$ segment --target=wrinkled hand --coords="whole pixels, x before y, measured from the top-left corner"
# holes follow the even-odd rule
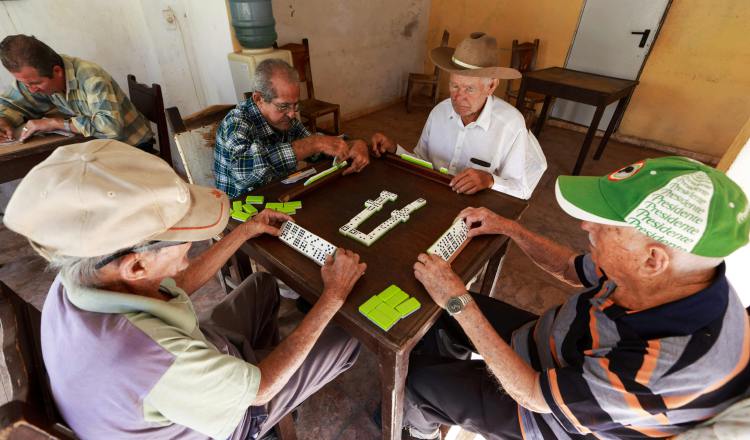
[[[352,142],[347,159],[351,160],[350,165],[344,170],[342,174],[345,175],[356,172],[360,172],[365,167],[369,164],[370,160],[367,146],[365,142],[359,139]]]
[[[418,256],[417,262],[414,265],[414,275],[423,285],[437,305],[444,309],[450,297],[458,296],[466,293],[466,288],[460,279],[451,268],[448,262],[437,256],[423,253]]]
[[[471,168],[466,168],[453,178],[450,183],[451,188],[456,192],[460,194],[473,194],[477,192],[491,187],[494,182],[493,176],[486,172]]]
[[[35,133],[40,132],[46,132],[55,130],[60,129],[63,125],[61,121],[55,118],[41,118],[43,119],[29,120],[26,124],[19,139],[23,142],[30,137]]]
[[[337,136],[320,136],[314,135],[307,138],[308,139],[313,139],[316,144],[316,150],[332,157],[336,157],[340,161],[346,160],[349,154],[349,147],[343,139]]]
[[[277,236],[281,233],[279,228],[282,223],[286,221],[293,221],[293,219],[288,215],[269,209],[265,209],[257,214],[250,220],[240,225],[241,228],[243,228],[246,235],[246,239],[251,239],[256,237],[265,233],[271,235]]]
[[[324,290],[323,295],[340,303],[343,304],[349,294],[359,278],[364,275],[367,265],[359,262],[360,256],[352,251],[341,248],[337,248],[336,252],[332,255],[327,257],[324,265],[321,270],[321,275],[324,286]]]
[[[397,149],[396,144],[390,139],[382,133],[376,132],[372,137],[371,141],[373,156],[378,157],[387,152],[391,153],[395,153]]]
[[[1,137],[7,140],[14,140],[14,129],[13,124],[8,121],[8,120],[4,118],[0,118],[0,137]]]
[[[466,222],[470,229],[468,235],[470,237],[487,234],[501,234],[510,235],[518,225],[515,221],[506,218],[484,207],[480,208],[469,207],[461,211],[457,217]]]

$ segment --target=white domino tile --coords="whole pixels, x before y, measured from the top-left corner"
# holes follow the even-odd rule
[[[372,231],[368,235],[356,229],[374,213],[380,210],[385,203],[397,200],[398,196],[388,191],[382,191],[376,200],[368,200],[364,203],[365,209],[359,213],[346,224],[338,229],[340,233],[353,239],[367,246],[369,246],[384,235],[399,223],[407,222],[410,214],[416,210],[427,204],[426,200],[421,198],[414,201],[403,208],[391,212],[391,217],[379,225]]]
[[[281,227],[279,238],[285,243],[294,249],[311,259],[319,265],[323,266],[327,256],[332,254],[336,251],[336,246],[291,221],[287,221]]]
[[[465,222],[459,219],[452,224],[433,245],[428,248],[427,252],[431,254],[437,255],[446,261],[452,261],[453,257],[455,257],[469,237],[468,236],[469,229]]]

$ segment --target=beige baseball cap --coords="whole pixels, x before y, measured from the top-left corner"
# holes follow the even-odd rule
[[[47,159],[33,168],[23,179],[9,201],[4,218],[5,226],[26,237],[47,254],[80,257],[104,256],[149,240],[174,241],[197,241],[211,238],[223,231],[228,221],[229,203],[227,196],[217,189],[187,184],[169,165],[160,158],[118,141],[101,139],[57,148]]]

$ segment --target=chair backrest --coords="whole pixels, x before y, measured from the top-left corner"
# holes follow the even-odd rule
[[[150,86],[137,82],[136,77],[130,73],[127,77],[130,100],[134,104],[135,108],[149,120],[155,124],[157,129],[157,137],[159,148],[159,156],[172,166],[173,166],[172,158],[162,92],[159,84],[154,83]]]
[[[442,35],[440,47],[444,47],[447,46],[449,39],[450,34],[449,33],[447,29],[445,29]],[[436,80],[439,79],[440,71],[441,70],[439,67],[435,66],[434,72],[433,74]]]
[[[41,313],[31,304],[27,302],[5,284],[0,281],[0,321],[2,325],[3,336],[2,353],[10,376],[17,388],[12,390],[12,401],[0,407],[0,419],[4,429],[9,421],[24,421],[60,438],[75,438],[74,434],[66,427],[62,418],[54,403],[47,373],[42,358],[40,333],[41,325]]]
[[[234,105],[214,105],[191,115],[183,119],[175,106],[165,109],[173,129],[175,142],[190,183],[205,186],[214,187],[215,183],[213,170],[216,133],[219,124],[230,110],[234,108]]]
[[[292,53],[293,66],[297,71],[299,76],[300,82],[304,82],[306,85],[308,99],[315,99],[314,94],[314,88],[310,63],[309,42],[307,38],[303,38],[302,44],[296,43],[289,43],[279,47],[279,49],[288,50]]]
[[[529,71],[533,71],[535,68],[539,45],[539,39],[536,39],[532,42],[518,43],[518,40],[513,40],[512,45],[511,58],[510,67],[519,71],[522,75]],[[506,96],[510,91],[513,80],[508,80],[506,84]]]

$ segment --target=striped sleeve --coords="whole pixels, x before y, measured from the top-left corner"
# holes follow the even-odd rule
[[[597,267],[593,261],[590,253],[579,255],[574,259],[575,269],[581,283],[586,287],[591,287],[598,284],[601,279],[604,275],[600,268]]]
[[[0,96],[0,117],[6,119],[15,126],[22,124],[25,119],[39,119],[48,111],[54,107],[48,97],[40,94],[31,94],[24,85],[20,84],[14,80],[9,87]]]
[[[119,138],[125,126],[121,104],[112,85],[106,78],[93,76],[85,79],[83,87],[90,115],[82,114],[77,115],[70,119],[75,128],[84,136],[95,136],[101,138]]]

